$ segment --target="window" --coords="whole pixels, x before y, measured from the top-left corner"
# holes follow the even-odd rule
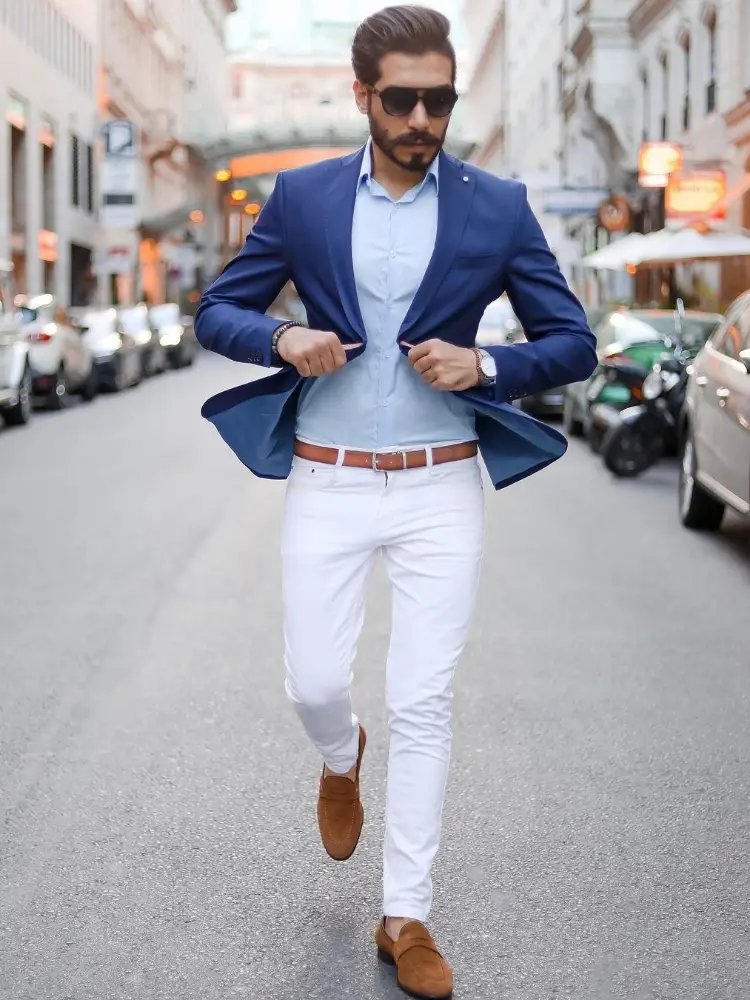
[[[668,56],[664,53],[661,58],[662,108],[662,112],[660,126],[660,136],[661,140],[666,140],[668,136],[669,114],[669,63]]]
[[[713,112],[716,107],[717,88],[716,83],[716,60],[717,53],[716,48],[717,40],[716,33],[717,25],[715,12],[712,12],[706,25],[708,34],[708,75],[709,81],[706,88],[706,109],[707,113]]]
[[[740,351],[746,351],[750,350],[750,301],[748,301],[738,319],[738,324],[741,334]]]
[[[93,213],[94,205],[94,172],[93,149],[92,145],[88,143],[85,145],[86,155],[86,188],[87,192],[86,201],[86,205],[88,213]]]
[[[80,206],[80,179],[79,162],[80,158],[79,141],[76,135],[71,134],[71,193],[72,205],[76,206]]]
[[[682,115],[682,125],[684,132],[690,128],[690,117],[691,107],[690,98],[691,76],[691,40],[688,33],[684,38],[682,43],[683,53],[684,77],[684,89]]]
[[[641,74],[642,106],[642,141],[646,143],[650,134],[650,93],[648,72],[644,69]]]

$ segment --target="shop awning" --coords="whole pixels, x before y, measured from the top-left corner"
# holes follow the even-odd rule
[[[750,255],[750,236],[736,232],[711,231],[704,234],[690,227],[679,230],[664,229],[647,235],[633,234],[583,258],[582,264],[593,269],[610,269],[617,270],[634,265],[644,266],[687,262]]]

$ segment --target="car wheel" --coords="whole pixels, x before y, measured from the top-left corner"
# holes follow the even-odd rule
[[[53,411],[60,411],[65,407],[68,401],[69,389],[68,377],[62,365],[58,370],[55,376],[55,380],[46,397],[46,409]]]
[[[725,507],[705,490],[696,480],[697,467],[693,437],[688,428],[684,438],[681,459],[679,486],[679,507],[681,520],[686,527],[699,530],[718,530],[723,518]]]
[[[570,437],[581,437],[584,431],[583,422],[574,416],[574,405],[572,397],[566,392],[563,407],[563,429]]]
[[[19,398],[15,404],[2,410],[2,416],[6,426],[19,426],[27,424],[30,420],[32,415],[32,377],[28,366],[24,371],[19,387]]]

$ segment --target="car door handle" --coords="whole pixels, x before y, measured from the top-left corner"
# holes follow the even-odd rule
[[[720,405],[725,405],[726,401],[730,395],[730,390],[725,387],[720,387],[716,389],[716,395],[719,399]]]
[[[696,376],[695,381],[698,387],[702,388],[705,387],[709,379],[705,376],[699,375],[701,376]]]

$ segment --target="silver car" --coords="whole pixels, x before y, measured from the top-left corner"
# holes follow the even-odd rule
[[[720,525],[727,506],[744,515],[750,515],[750,291],[746,291],[733,302],[722,321],[691,366],[681,436],[681,465],[679,495],[681,520],[689,528],[716,530]]]

